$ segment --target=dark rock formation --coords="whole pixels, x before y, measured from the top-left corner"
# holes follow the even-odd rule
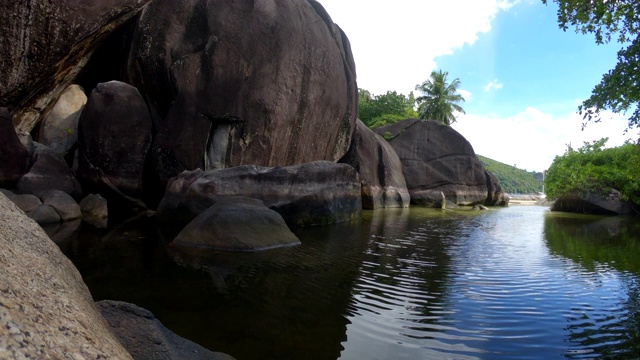
[[[158,215],[163,219],[177,221],[191,220],[215,203],[219,195],[246,196],[262,200],[267,207],[280,213],[289,226],[301,226],[327,224],[356,219],[361,216],[361,194],[360,182],[357,172],[348,164],[337,164],[326,161],[317,161],[293,166],[272,168],[248,165],[226,169],[207,171],[198,170],[184,172],[170,181],[165,195],[158,209]]]
[[[203,347],[179,336],[169,330],[150,312],[133,304],[116,301],[104,300],[96,303],[97,308],[107,321],[113,332],[135,360],[179,360],[183,359],[198,360],[233,360],[232,356],[222,353],[210,351]]]
[[[476,204],[493,205],[506,205],[508,197],[502,190],[498,180],[482,166],[471,145],[468,141],[450,126],[442,125],[432,121],[423,121],[416,119],[409,119],[375,129],[377,133],[386,136],[400,159],[412,203],[430,206],[440,206],[442,200],[440,192],[444,193],[447,201],[451,201],[458,205],[472,205]]]
[[[634,209],[632,204],[621,200],[621,194],[618,190],[612,189],[605,195],[590,193],[590,194],[567,196],[556,199],[551,208],[552,211],[557,211],[592,214],[617,215],[638,215],[638,210]]]
[[[82,88],[77,85],[71,85],[63,92],[51,111],[43,121],[40,127],[38,141],[43,144],[50,147],[57,154],[64,156],[76,145],[78,136],[78,122],[83,108],[87,101],[87,98]]]
[[[59,190],[50,190],[40,194],[40,198],[44,206],[52,206],[58,214],[63,222],[69,221],[81,218],[82,215],[80,207],[71,196],[66,193]]]
[[[15,204],[31,218],[40,224],[66,222],[78,219],[81,217],[80,207],[71,196],[64,192],[59,190],[44,190],[39,193],[38,196],[30,194],[15,194],[2,189],[2,193]]]
[[[26,173],[27,169],[29,154],[19,139],[15,131],[11,121],[11,116],[9,112],[6,108],[0,108],[0,187],[7,188],[12,188],[20,178]]]
[[[10,201],[0,193],[0,298],[0,358],[7,359],[95,359],[99,358],[132,359],[112,334],[101,315],[96,310],[92,298],[79,273],[70,261],[64,256],[55,243],[50,240],[37,223],[27,217]]]
[[[16,186],[18,192],[38,195],[47,190],[55,189],[60,190],[70,195],[75,198],[79,197],[82,193],[81,187],[63,158],[56,154],[49,148],[41,144],[34,142],[33,164],[26,175],[21,177]]]
[[[379,135],[371,130],[358,119],[349,150],[340,162],[351,165],[358,171],[362,186],[362,203],[363,209],[373,209],[389,207],[408,207],[410,200],[400,161],[393,147]]]
[[[0,7],[0,41],[0,74],[0,106],[8,106],[14,109],[13,121],[19,131],[30,131],[48,112],[61,94],[73,81],[95,50],[104,40],[107,35],[139,13],[140,9],[150,0],[108,0],[92,2],[90,7],[85,0],[63,0],[55,1],[28,0],[24,1],[3,1]]]
[[[184,228],[172,243],[181,246],[198,247],[226,251],[256,251],[301,244],[298,238],[290,231],[281,215],[265,206],[263,202],[257,199],[238,196],[228,196],[218,199],[217,203],[199,215]]]
[[[275,1],[204,0],[188,1],[158,0],[151,3],[142,13],[134,36],[129,64],[130,83],[138,88],[147,100],[159,129],[153,148],[155,163],[161,182],[186,170],[201,168],[206,170],[249,164],[268,166],[283,166],[318,160],[336,161],[346,154],[356,119],[357,89],[355,78],[355,67],[347,38],[316,1]]]
[[[79,121],[79,165],[77,174],[85,189],[90,192],[102,192],[128,200],[139,206],[144,206],[141,201],[142,193],[142,177],[147,153],[151,144],[152,122],[148,109],[137,89],[125,83],[114,81],[99,84],[92,92]]]
[[[82,214],[83,221],[87,222],[96,227],[101,228],[106,228],[108,224],[108,205],[107,200],[98,194],[90,194],[81,200],[79,204]]]

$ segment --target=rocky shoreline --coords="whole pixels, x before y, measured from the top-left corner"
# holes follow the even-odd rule
[[[301,226],[317,226],[359,219],[363,209],[417,206],[508,206],[509,198],[493,175],[484,169],[467,140],[449,126],[409,119],[372,131],[357,119],[356,69],[348,38],[315,0],[290,0],[278,2],[216,1],[175,2],[168,0],[109,0],[90,7],[80,0],[66,0],[58,2],[33,1],[28,9],[19,2],[8,4],[0,16],[1,71],[7,75],[0,80],[0,189],[4,266],[20,251],[22,256],[66,263],[54,277],[47,266],[32,289],[30,271],[6,273],[14,292],[38,290],[62,276],[75,277],[65,282],[75,289],[84,302],[51,309],[51,317],[88,318],[79,327],[93,332],[82,340],[65,333],[58,339],[56,329],[27,330],[42,325],[25,313],[13,313],[0,339],[6,358],[46,355],[56,357],[63,343],[85,357],[119,357],[126,352],[113,336],[100,318],[78,274],[31,218],[43,226],[53,240],[62,239],[82,221],[101,228],[143,212],[183,228],[172,244],[200,250],[255,251],[300,243],[290,229]],[[25,346],[26,333],[42,336],[36,347]],[[38,242],[36,248],[20,248],[19,238]],[[141,310],[126,308],[131,313],[151,321],[152,316]],[[126,348],[136,359],[146,356]],[[123,310],[125,305],[102,305]],[[15,311],[14,306],[3,306],[3,311]]]

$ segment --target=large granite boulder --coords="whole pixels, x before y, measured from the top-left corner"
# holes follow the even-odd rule
[[[47,236],[37,223],[30,219],[2,194],[0,194],[0,290],[0,359],[132,359],[127,352],[113,335],[101,315],[97,312],[90,294],[79,273],[73,265]]]
[[[219,199],[215,204],[199,215],[184,228],[173,241],[174,245],[226,251],[256,251],[301,244],[299,239],[291,232],[280,214],[266,207],[261,200],[239,196],[227,196]]]
[[[32,157],[33,164],[27,173],[19,179],[16,185],[16,190],[21,193],[36,194],[40,194],[44,191],[54,189],[63,191],[75,198],[77,198],[83,193],[80,184],[75,177],[63,158],[48,147],[34,141],[34,151]]]
[[[410,199],[400,161],[393,147],[379,135],[368,128],[362,121],[358,119],[349,150],[339,162],[348,164],[355,168],[358,172],[361,180],[362,200],[363,209],[371,209],[397,207],[408,207]]]
[[[186,171],[171,179],[164,197],[158,208],[158,216],[169,221],[180,223],[191,220],[214,204],[219,200],[220,195],[233,196],[245,196],[262,200],[266,206],[280,214],[289,226],[321,225],[357,219],[361,217],[361,187],[359,177],[354,168],[346,164],[338,164],[326,161],[317,161],[298,165],[274,168],[248,165],[218,170],[203,171],[199,169],[194,171]]]
[[[409,119],[378,128],[376,132],[388,139],[400,159],[412,203],[429,206],[441,206],[443,192],[447,200],[457,205],[473,205],[477,204],[492,205],[506,205],[509,197],[503,192],[498,179],[486,170],[477,157],[470,143],[461,135],[451,127],[432,121],[423,121],[416,119]]]
[[[51,111],[41,123],[38,139],[39,142],[50,147],[57,154],[64,156],[74,147],[77,142],[78,136],[78,122],[83,108],[87,101],[84,91],[80,86],[74,84],[65,89]]]
[[[198,360],[232,360],[235,358],[223,353],[213,352],[199,345],[177,335],[168,329],[149,311],[133,304],[118,301],[105,300],[95,303],[98,309],[107,321],[111,329],[135,360],[179,360],[183,359]]]
[[[136,88],[122,82],[112,81],[105,83],[100,83],[92,92],[79,120],[79,163],[77,174],[87,192],[100,192],[125,199],[139,206],[144,206],[141,200],[142,194],[142,179],[146,156],[151,144],[152,136],[152,122],[147,106]]]
[[[156,0],[143,10],[134,35],[129,63],[130,83],[138,88],[148,101],[155,122],[159,125],[153,148],[155,164],[161,183],[185,170],[200,168],[207,170],[250,164],[265,166],[284,166],[319,160],[338,161],[348,149],[357,114],[357,89],[354,63],[347,38],[317,1],[291,1],[196,0],[192,1]]]
[[[55,1],[33,0],[23,1],[3,1],[0,6],[0,72],[0,106],[10,106],[13,110],[13,121],[18,131],[30,132],[38,122],[45,117],[62,93],[75,79],[95,50],[110,33],[134,17],[149,0],[114,0],[94,1],[89,4],[84,0],[61,0]]]
[[[621,194],[618,190],[612,189],[606,194],[598,194],[594,193],[569,195],[561,197],[555,200],[551,208],[552,211],[558,211],[578,213],[613,215],[638,215],[638,210],[636,210],[632,204],[621,199]]]
[[[27,171],[29,157],[29,153],[20,140],[14,129],[9,111],[6,108],[0,107],[0,187],[9,188],[13,187],[16,183]]]

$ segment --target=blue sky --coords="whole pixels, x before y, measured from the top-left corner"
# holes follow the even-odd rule
[[[578,104],[587,98],[604,73],[615,65],[620,44],[596,45],[593,35],[576,34],[573,28],[564,33],[557,25],[556,4],[545,5],[539,0],[373,0],[365,1],[319,0],[350,39],[355,59],[359,86],[377,94],[392,90],[406,94],[428,77],[432,70],[443,69],[461,80],[461,92],[467,100],[463,105],[467,115],[460,115],[453,127],[469,140],[477,153],[528,170],[542,171],[550,165],[555,155],[561,155],[569,143],[576,147],[605,136],[610,137],[608,146],[618,146],[631,136],[622,134],[627,122],[623,116],[612,114],[610,119],[599,124],[590,124],[581,132],[582,118],[576,112]]]

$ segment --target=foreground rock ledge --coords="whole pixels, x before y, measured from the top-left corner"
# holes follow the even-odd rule
[[[326,161],[317,161],[309,163],[285,167],[241,166],[227,169],[207,171],[197,170],[184,172],[170,180],[164,198],[158,207],[158,214],[161,218],[184,225],[218,201],[220,196],[244,196],[262,200],[267,207],[278,212],[289,226],[305,226],[331,224],[360,218],[362,208],[360,179],[355,169],[347,164],[338,164]]]
[[[97,312],[92,298],[78,271],[47,236],[37,223],[29,218],[1,193],[0,196],[0,359],[22,359],[26,358],[39,359],[95,359],[99,358],[114,359],[132,359],[110,331],[101,315]]]

